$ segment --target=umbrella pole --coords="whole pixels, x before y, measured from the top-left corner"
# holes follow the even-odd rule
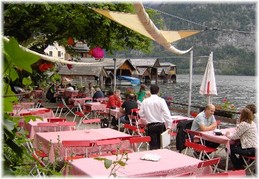
[[[190,53],[190,67],[189,82],[189,95],[188,106],[188,110],[187,114],[189,118],[190,117],[190,113],[191,103],[191,99],[192,93],[191,95],[192,91],[192,75],[193,61],[193,50],[191,50]]]

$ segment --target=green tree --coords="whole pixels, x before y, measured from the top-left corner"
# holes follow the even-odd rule
[[[93,11],[91,8],[98,8],[116,11],[131,12],[135,11],[132,4],[114,3],[60,3],[56,4],[50,3],[33,3],[35,4],[27,3],[5,3],[3,7],[4,20],[3,27],[5,36],[11,36],[16,38],[19,43],[35,51],[42,52],[47,46],[55,41],[62,45],[67,44],[67,38],[72,37],[76,40],[84,42],[88,44],[88,46],[93,47],[100,46],[108,52],[111,53],[128,48],[149,52],[151,48],[151,40],[135,32],[116,23]]]

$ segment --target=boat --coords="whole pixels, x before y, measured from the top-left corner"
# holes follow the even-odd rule
[[[140,79],[134,77],[128,76],[124,76],[121,75],[117,76],[117,85],[126,86],[136,86],[140,85]]]

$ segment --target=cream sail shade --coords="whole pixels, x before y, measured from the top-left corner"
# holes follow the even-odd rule
[[[177,54],[184,54],[190,51],[192,48],[189,49],[184,51],[176,49],[175,47],[170,44],[172,43],[182,39],[196,34],[200,32],[201,31],[193,30],[169,31],[163,31],[158,29],[149,17],[141,3],[135,3],[134,5],[136,12],[136,14],[121,12],[97,9],[92,9],[96,12],[103,15],[108,18],[122,25],[151,39],[155,41],[170,51]]]

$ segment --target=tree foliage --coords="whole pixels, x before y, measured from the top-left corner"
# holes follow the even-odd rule
[[[88,44],[88,46],[93,47],[99,46],[101,47],[110,53],[128,48],[149,52],[150,50],[151,41],[147,38],[106,18],[101,15],[96,13],[90,8],[98,8],[116,11],[131,12],[134,10],[132,4],[114,3],[60,3],[56,4],[52,3],[33,3],[35,4],[27,3],[21,3],[17,4],[13,3],[4,3],[4,36],[12,36],[16,38],[18,42],[26,46],[28,46],[33,50],[41,52],[50,44],[51,44],[55,41],[62,45],[66,45],[68,37],[73,37],[75,40],[84,42]]]

